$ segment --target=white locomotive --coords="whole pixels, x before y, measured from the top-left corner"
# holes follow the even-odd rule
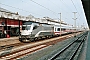
[[[60,36],[58,35],[62,34],[60,35],[68,33],[66,30],[66,28],[61,27],[61,33],[60,30],[60,25],[54,25],[42,23],[30,22],[32,21],[29,22],[28,20],[27,22],[23,22],[21,33],[19,37],[19,41],[24,42],[29,42],[34,41],[38,39],[46,38],[50,38],[54,36]]]

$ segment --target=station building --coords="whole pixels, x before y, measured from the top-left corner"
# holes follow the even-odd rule
[[[52,19],[48,17],[38,18],[33,17],[35,16],[30,15],[26,17],[24,16],[19,15],[18,13],[14,13],[5,9],[4,9],[0,7],[0,37],[8,37],[15,36],[19,35],[21,30],[22,30],[22,26],[23,22],[28,21],[40,23],[50,24],[54,25],[52,24],[59,25],[60,25],[60,21],[53,19]],[[61,24],[68,26],[68,24],[62,21],[61,20]],[[71,27],[72,27],[72,26],[71,25]]]
[[[20,28],[22,24],[22,20],[20,20],[8,17],[10,14],[17,15],[16,13],[13,13],[5,9],[1,8],[0,9],[0,38],[13,36],[17,36],[19,33],[19,28]],[[7,16],[6,17],[6,15],[7,15]]]

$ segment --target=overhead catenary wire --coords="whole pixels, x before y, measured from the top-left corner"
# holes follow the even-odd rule
[[[52,13],[56,14],[56,12],[52,11],[48,8],[47,8],[44,6],[43,6],[40,4],[34,1],[31,1],[32,2],[39,5],[40,6],[48,10],[49,11],[54,12]],[[20,0],[24,3],[30,4],[29,3],[31,2],[26,2],[22,0]],[[42,14],[42,16],[43,16],[43,15]],[[49,16],[48,15],[48,17],[49,17]],[[29,0],[29,1],[30,1],[30,0]]]
[[[79,17],[79,21],[81,21],[81,16],[78,11],[73,1],[71,0],[77,12]]]
[[[59,14],[46,7],[32,0],[29,0],[36,4],[48,10],[54,14]],[[57,17],[57,16],[56,15],[56,17]]]
[[[48,0],[49,1],[53,3],[55,5],[56,5],[57,8],[60,8],[60,11],[61,10],[65,11],[66,12],[64,9],[61,9],[62,8],[56,4],[52,1]]]
[[[65,3],[66,2],[62,0],[58,0],[61,1],[63,4],[68,10],[69,11],[71,12],[72,11],[70,7],[69,9],[69,6]]]
[[[44,6],[32,0],[29,0],[35,3],[44,8],[54,13],[55,14],[59,14],[55,12]],[[15,7],[4,4],[0,3],[3,5],[14,8],[15,9],[21,10],[27,12],[31,13],[33,12],[27,11],[26,10]],[[38,15],[42,16],[43,15],[37,14]],[[35,14],[37,13],[32,13],[34,14]]]
[[[62,21],[64,19],[64,20],[70,20],[70,18],[73,19],[71,18],[71,14],[70,13],[72,13],[72,11],[69,8],[67,8],[67,6],[65,6],[67,8],[67,10],[69,10],[69,12],[65,11],[64,9],[61,8],[62,6],[60,7],[60,6],[57,6],[57,4],[55,4],[55,2],[49,0],[53,5],[56,5],[56,7],[55,8],[58,7],[60,10],[63,10],[64,12],[66,12],[65,15],[62,15]],[[64,4],[64,2],[62,4],[66,5],[66,4]],[[63,14],[62,12],[58,12]],[[66,17],[69,16],[70,18]],[[60,2],[62,2],[59,0]],[[67,16],[64,16],[67,15]],[[69,12],[71,12],[69,13]]]
[[[64,0],[58,0],[61,1],[63,5],[67,8],[68,12],[69,10],[71,14],[72,10],[72,9],[68,6]],[[69,15],[70,17],[72,16],[70,15]]]
[[[78,11],[73,1],[71,0],[72,3],[77,12],[79,16],[79,21],[81,17],[81,16]],[[64,0],[61,0],[59,1],[63,1],[62,2],[66,7],[67,8],[68,8],[68,4],[67,6]],[[71,11],[70,7],[69,10],[70,11]]]
[[[70,13],[67,12],[71,18],[71,14],[70,14],[72,11],[65,2],[64,0],[59,0],[61,3],[62,1],[62,3],[67,9]],[[67,18],[66,17],[66,19],[67,19]]]
[[[81,17],[73,1],[71,0],[71,1],[77,12],[80,18],[79,17],[79,21]]]
[[[83,7],[81,5],[82,5],[82,3],[81,0],[80,1],[81,3],[79,5],[78,0],[76,0],[76,2],[78,6],[78,8],[81,8],[82,9],[82,12],[79,13],[83,13],[84,12]],[[81,17],[82,19],[84,19]],[[81,7],[80,6],[81,6]],[[81,16],[81,15],[80,16]]]
[[[6,4],[0,3],[2,5],[12,8],[20,10],[26,12],[31,13],[30,15],[35,14],[37,13],[32,13],[33,12],[27,11],[25,10],[17,7],[11,6]],[[52,11],[54,14],[55,12]],[[48,10],[50,11],[52,10]],[[44,7],[44,6],[43,5],[43,7]],[[48,8],[47,7],[47,9],[48,9]],[[57,14],[58,13],[56,13],[56,14]],[[39,15],[39,14],[38,13],[38,15]],[[40,14],[40,16],[41,16],[41,15]]]
[[[8,7],[9,7],[20,10],[26,12],[30,13],[31,15],[34,14],[37,14],[29,11],[27,11],[25,10],[20,8],[8,5],[1,3],[0,4]],[[38,14],[36,15],[43,16],[39,14]],[[31,13],[32,13],[32,14],[31,14]]]
[[[51,2],[55,5],[56,5],[57,9],[58,8],[60,8],[60,11],[61,10],[65,11],[67,15],[68,12],[63,9],[61,9],[60,6],[57,6],[57,4],[56,4],[52,1],[48,0]],[[66,17],[63,18],[68,19]],[[71,17],[70,14],[69,16]],[[70,12],[71,12],[71,11],[70,10]],[[63,17],[63,16],[62,15],[62,17]]]
[[[79,20],[80,20],[81,16],[78,11],[73,1],[71,0],[72,3],[77,12],[79,16]],[[61,0],[66,7],[67,7],[69,6],[64,4],[66,4],[64,0]],[[69,10],[71,11],[70,7]]]
[[[75,8],[78,15],[77,18],[78,16],[79,22],[81,20],[81,16],[78,11],[77,8],[72,0],[71,1],[74,7]],[[66,0],[60,0],[64,2],[62,3],[66,3],[64,1]],[[67,7],[69,6],[67,5],[66,5]]]
[[[44,6],[32,0],[29,0],[40,6],[54,13],[57,13]]]
[[[50,0],[44,0],[42,2],[40,0],[33,0],[31,1],[31,0],[26,0],[27,1],[23,0],[23,2],[19,1],[19,3],[20,3],[19,6],[18,5],[17,6],[15,5],[15,7],[12,5],[7,4],[8,2],[5,4],[4,1],[1,2],[0,3],[2,3],[2,4],[0,4],[1,5],[4,3],[5,5],[1,6],[2,8],[3,6],[8,5],[8,7],[20,10],[21,12],[28,12],[23,14],[29,14],[30,15],[31,14],[31,15],[34,14],[34,15],[38,15],[38,16],[47,16],[48,15],[48,18],[49,16],[55,16],[53,18],[59,17],[59,14],[58,13],[62,13],[62,20],[64,20],[65,19],[66,20],[67,19],[67,22],[68,20],[71,20],[73,15],[71,16],[72,12],[77,12],[77,18],[79,18],[80,19],[80,15],[78,15],[78,13],[80,13],[79,10],[78,11],[74,11],[70,9],[70,5],[68,5],[68,2],[66,0],[60,0],[60,1],[62,1],[62,2],[58,2],[57,4],[56,2],[59,1],[59,0],[55,1],[54,0],[51,0],[51,2],[49,2]],[[71,2],[70,0],[68,0],[69,2],[72,5],[71,7],[74,7]],[[33,8],[35,8],[38,7],[39,9],[36,10],[33,10]],[[77,2],[74,1],[74,0],[73,0],[74,5],[76,5]],[[20,4],[23,4],[23,7],[21,8],[21,7],[19,7],[20,6]],[[44,14],[44,13],[40,13],[43,12],[43,10],[47,13]],[[37,5],[36,3],[40,4],[40,5]],[[78,8],[78,6],[76,6],[76,9]],[[33,2],[32,1],[35,1],[36,3]],[[62,6],[62,5],[65,5],[65,6]],[[29,11],[29,8],[31,8]],[[51,7],[52,5],[53,7]],[[25,9],[26,7],[27,9]],[[81,17],[83,16],[81,15]],[[12,7],[9,6],[12,6]],[[68,13],[65,13],[68,12]],[[54,2],[52,3],[52,2]],[[80,3],[78,2],[78,3]],[[44,3],[46,3],[44,4]],[[55,3],[53,4],[53,3]],[[46,4],[48,4],[46,5]],[[42,5],[40,6],[40,5]],[[33,6],[31,7],[31,6]],[[15,7],[17,7],[15,8]],[[55,8],[53,9],[53,8]],[[57,8],[59,8],[57,9]],[[42,10],[42,9],[44,9]],[[28,10],[26,11],[26,10]],[[41,10],[39,11],[39,10]],[[33,12],[33,11],[35,11]],[[63,11],[65,11],[63,12]],[[69,12],[71,12],[69,13]],[[51,14],[53,14],[51,15]],[[3,2],[3,3],[2,3]],[[14,2],[13,2],[14,3]],[[63,3],[62,2],[63,2]],[[27,3],[27,4],[26,3]],[[42,3],[43,3],[43,4]],[[32,4],[32,5],[31,5]],[[60,4],[60,5],[59,5]],[[56,6],[55,6],[56,5]],[[27,7],[28,7],[28,8]],[[61,7],[62,7],[62,8]],[[32,10],[31,10],[32,9]],[[49,10],[48,10],[49,9]],[[75,10],[75,9],[74,9]],[[14,11],[14,10],[13,10]],[[32,10],[33,10],[33,11]],[[55,10],[55,11],[54,11]],[[40,12],[41,11],[41,12]],[[46,15],[45,15],[46,14]],[[71,24],[72,24],[72,23]]]

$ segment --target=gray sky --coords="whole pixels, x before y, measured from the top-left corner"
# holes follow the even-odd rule
[[[27,16],[31,14],[32,15],[35,17],[40,18],[49,16],[47,17],[49,17],[53,19],[60,19],[60,15],[57,13],[61,13],[61,19],[69,24],[74,25],[74,20],[71,18],[74,18],[74,13],[72,12],[77,12],[76,15],[77,20],[76,21],[77,24],[76,25],[80,27],[81,25],[88,26],[87,23],[84,13],[82,5],[81,0],[0,0],[0,7],[1,7],[10,11],[15,12],[19,12],[19,14],[23,16]]]

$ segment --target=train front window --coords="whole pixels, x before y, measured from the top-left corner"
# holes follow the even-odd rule
[[[23,25],[22,30],[30,30],[31,26],[24,26]]]

